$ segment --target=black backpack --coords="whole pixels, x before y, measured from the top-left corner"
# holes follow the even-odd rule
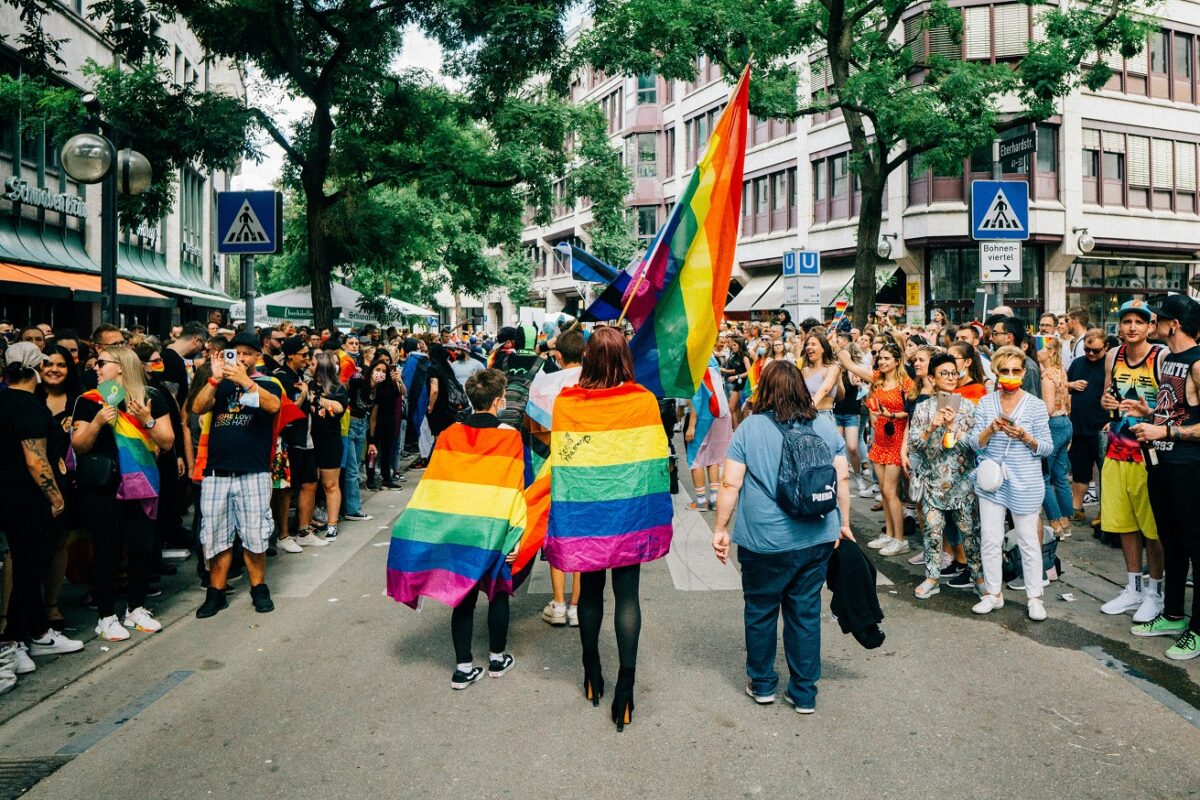
[[[505,372],[507,383],[505,393],[505,409],[499,413],[498,418],[502,424],[507,424],[518,430],[524,430],[528,403],[530,386],[533,380],[542,370],[546,362],[535,355],[529,357],[525,354],[514,352],[507,359]]]
[[[448,408],[455,422],[464,422],[472,413],[471,404],[463,386],[452,373],[448,373],[444,381],[447,385],[447,396]]]
[[[773,419],[783,436],[775,495],[776,502],[783,511],[793,518],[804,520],[818,520],[837,508],[837,493],[838,479],[829,447],[813,429],[811,422],[804,422],[798,427],[782,425]]]

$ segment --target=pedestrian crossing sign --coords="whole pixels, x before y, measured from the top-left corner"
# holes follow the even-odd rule
[[[217,193],[217,226],[218,234],[217,251],[223,254],[272,254],[281,252],[282,226],[282,194],[275,191],[233,191]]]
[[[976,240],[1028,240],[1029,234],[1028,184],[1023,181],[994,181],[976,180],[971,183],[971,204],[972,238]]]

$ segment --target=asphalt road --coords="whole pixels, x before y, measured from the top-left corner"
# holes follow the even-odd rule
[[[336,545],[269,562],[277,612],[255,615],[243,586],[228,610],[207,621],[191,616],[203,593],[189,587],[163,603],[164,632],[109,646],[92,640],[83,654],[39,660],[39,670],[0,703],[0,786],[11,788],[46,774],[25,796],[50,800],[206,797],[422,798],[837,797],[1182,798],[1200,795],[1200,661],[1177,664],[1160,658],[1167,640],[1132,640],[1126,619],[1105,618],[1098,610],[1122,570],[1116,553],[1079,532],[1062,546],[1067,578],[1048,590],[1048,622],[1029,623],[1020,600],[985,618],[971,616],[969,596],[949,590],[922,604],[910,595],[921,576],[900,558],[881,565],[886,644],[866,652],[825,614],[822,677],[817,714],[803,718],[781,703],[761,708],[745,697],[740,595],[733,570],[714,568],[703,542],[711,516],[681,510],[675,554],[643,569],[643,624],[634,722],[616,734],[604,703],[597,710],[582,699],[578,636],[574,629],[552,629],[539,619],[549,582],[541,571],[514,598],[510,644],[517,666],[505,676],[452,692],[448,609],[432,603],[416,613],[382,595],[389,522],[412,492],[374,494],[365,502],[375,521],[348,524]],[[856,498],[856,528],[865,542],[878,528],[878,517]],[[608,625],[601,640],[607,678],[616,680],[616,645]],[[477,659],[486,653],[484,613],[477,614]]]

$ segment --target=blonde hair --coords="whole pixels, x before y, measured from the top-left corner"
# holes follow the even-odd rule
[[[1061,352],[1062,352],[1062,342],[1056,337],[1050,337],[1045,340],[1045,346],[1041,349],[1048,354],[1049,367],[1060,370],[1063,368]]]
[[[126,399],[145,406],[147,399],[147,394],[143,364],[132,347],[122,344],[106,346],[104,355],[119,363],[123,372],[119,379],[125,391]]]
[[[1018,361],[1020,366],[1024,369],[1026,356],[1024,352],[1019,348],[1012,345],[999,348],[992,356],[992,366],[994,371],[999,369],[1002,364],[1009,361]]]

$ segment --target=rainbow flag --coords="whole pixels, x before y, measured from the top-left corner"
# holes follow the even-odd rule
[[[455,607],[477,587],[491,598],[499,594],[511,594],[514,588],[513,571],[504,559],[520,540],[526,524],[523,442],[520,431],[509,428],[478,428],[456,423],[439,435],[428,466],[407,507],[393,527],[387,566],[387,593],[397,601],[416,608],[421,595]]]
[[[686,455],[689,466],[694,463],[703,444],[716,419],[729,416],[728,399],[724,391],[724,386],[716,358],[711,358],[700,385],[696,393],[691,400],[693,411],[696,415],[696,424],[692,441],[686,445]]]
[[[725,306],[740,223],[748,109],[749,67],[745,68],[729,102],[715,126],[705,152],[641,266],[626,297],[626,317],[637,331],[631,342],[637,381],[659,397],[690,398],[696,392],[711,354]]]
[[[551,565],[566,572],[592,571],[647,562],[664,556],[671,544],[673,505],[669,490],[668,445],[655,396],[638,384],[629,383],[609,389],[586,389],[577,386],[563,389],[554,407],[551,440],[551,497],[548,528],[543,550]]]
[[[156,461],[157,449],[143,425],[136,417],[119,408],[113,423],[113,431],[117,449],[120,478],[116,496],[120,500],[140,500],[144,512],[149,519],[157,519],[160,476]],[[101,406],[106,405],[99,390],[91,390],[80,396]]]

